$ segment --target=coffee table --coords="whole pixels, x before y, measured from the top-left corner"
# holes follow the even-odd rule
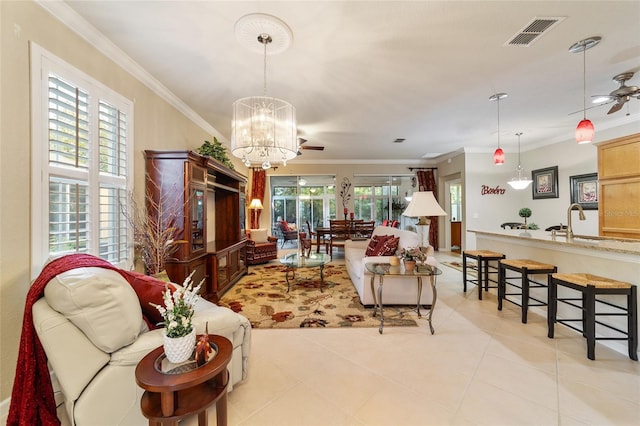
[[[415,269],[411,271],[407,271],[403,265],[391,265],[387,263],[365,263],[367,270],[373,274],[371,281],[371,289],[374,300],[374,317],[376,314],[376,307],[378,308],[380,316],[380,322],[379,333],[382,334],[384,325],[383,304],[382,298],[383,292],[384,277],[389,275],[400,276],[405,276],[409,279],[415,276],[418,287],[416,310],[419,317],[421,317],[420,304],[422,289],[422,277],[429,277],[433,295],[433,299],[431,305],[425,305],[429,310],[428,317],[428,321],[431,333],[433,335],[435,331],[432,325],[432,315],[437,299],[436,280],[436,276],[442,274],[441,270],[434,266],[423,264],[416,265]],[[379,285],[377,291],[377,297],[374,288],[375,276],[379,276]]]
[[[281,263],[286,266],[285,275],[287,283],[287,293],[290,289],[290,280],[295,279],[295,270],[302,268],[313,268],[318,267],[320,270],[320,288],[323,292],[324,282],[324,266],[331,261],[331,256],[327,254],[317,253],[304,256],[298,253],[294,253],[286,255],[280,259]]]
[[[164,350],[162,346],[155,349],[144,357],[138,364],[135,371],[136,383],[145,390],[141,400],[141,409],[143,414],[149,421],[149,425],[158,425],[165,424],[177,426],[179,420],[189,415],[198,413],[198,426],[208,426],[207,407],[216,402],[216,408],[217,426],[227,426],[227,388],[229,377],[227,366],[230,361],[233,348],[231,342],[223,336],[209,335],[209,342],[215,351],[215,355],[211,357],[201,366],[197,366],[194,361],[177,364],[170,364],[164,354]]]

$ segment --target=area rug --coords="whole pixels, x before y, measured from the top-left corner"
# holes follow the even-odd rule
[[[296,276],[288,293],[284,266],[272,262],[265,265],[251,266],[248,274],[235,284],[217,303],[222,306],[226,306],[248,318],[254,328],[328,328],[351,327],[380,327],[379,317],[373,317],[374,310],[363,306],[343,264],[329,264],[324,267],[325,286],[321,290],[319,268],[305,268],[296,270]],[[407,306],[384,306],[385,326],[417,326],[415,319],[417,315]]]
[[[441,262],[441,264],[457,270],[461,272],[463,271],[463,266],[462,262],[454,261],[450,262]],[[469,275],[476,276],[476,264],[472,262],[469,262],[468,265],[469,267],[467,272]]]

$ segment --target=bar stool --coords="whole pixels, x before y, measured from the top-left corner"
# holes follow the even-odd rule
[[[527,259],[504,259],[499,261],[498,282],[498,310],[502,311],[502,302],[505,300],[521,307],[522,317],[521,322],[527,324],[527,315],[529,306],[546,306],[547,302],[541,300],[535,297],[531,296],[530,290],[533,288],[547,287],[548,275],[557,272],[556,266]],[[538,275],[541,274],[547,274],[547,282],[542,282],[531,279],[529,275]],[[513,292],[507,293],[506,289],[507,285],[521,290],[519,292]],[[517,295],[521,296],[521,302],[519,303],[515,300],[509,299],[505,296],[512,296]],[[520,275],[507,277],[507,270],[514,271]],[[520,279],[519,284],[513,279]]]
[[[463,288],[465,293],[467,290],[467,282],[478,286],[478,296],[479,300],[482,300],[482,286],[488,292],[489,288],[497,288],[498,281],[489,278],[489,273],[497,275],[498,271],[498,267],[490,264],[490,262],[497,262],[506,257],[504,254],[487,250],[473,250],[469,251],[463,251]],[[474,268],[467,263],[467,258],[475,259],[477,267],[477,279],[467,279],[467,268]],[[495,286],[490,286],[489,282],[495,283]]]
[[[632,360],[638,361],[637,349],[638,345],[637,304],[637,287],[629,283],[583,273],[574,273],[572,274],[553,274],[549,277],[548,288],[548,337],[553,339],[555,322],[560,323],[581,333],[587,340],[587,355],[589,359],[595,360],[595,340],[627,340],[629,356]],[[557,302],[561,302],[582,310],[582,317],[578,319],[567,318],[563,319],[557,319]],[[627,316],[627,331],[621,330],[611,325],[596,320],[596,316]],[[597,299],[595,295],[627,295],[627,303],[626,308],[606,301]],[[625,337],[596,337],[596,324],[600,325],[619,333]],[[580,292],[582,297],[576,298],[565,297],[561,298],[557,296],[557,286],[569,288]],[[615,312],[601,313],[596,313],[596,302],[610,307]],[[582,322],[582,329],[570,323],[572,322]],[[582,300],[581,305],[574,302]]]

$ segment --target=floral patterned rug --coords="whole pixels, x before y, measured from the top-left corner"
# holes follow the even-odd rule
[[[320,268],[306,268],[296,270],[295,279],[291,281],[291,287],[288,293],[284,266],[273,262],[264,265],[251,266],[248,273],[225,294],[218,303],[240,313],[249,319],[253,328],[326,328],[349,327],[379,327],[379,317],[373,317],[373,308],[365,308],[362,304],[343,264],[327,264],[324,268],[324,288],[320,289]],[[385,326],[417,326],[415,319],[417,315],[407,306],[384,306]]]

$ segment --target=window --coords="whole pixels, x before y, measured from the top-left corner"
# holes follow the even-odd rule
[[[404,225],[406,218],[402,216],[402,212],[407,208],[408,203],[404,197],[409,194],[411,187],[411,176],[367,175],[358,175],[354,177],[354,198],[355,217],[367,220],[375,220],[378,225],[386,219],[391,221],[396,220]]]
[[[312,228],[324,226],[328,226],[328,220],[335,216],[335,177],[331,175],[312,175],[308,176],[274,176],[270,178],[272,198],[272,212],[275,231],[277,227],[277,222],[283,219],[290,223],[295,223],[301,228],[308,220]]]
[[[132,247],[125,217],[121,211],[121,206],[125,206],[132,187],[132,140],[133,106],[131,102],[32,43],[31,47],[32,93],[32,269],[34,277],[49,257],[73,253],[91,253],[121,267],[132,265]]]

